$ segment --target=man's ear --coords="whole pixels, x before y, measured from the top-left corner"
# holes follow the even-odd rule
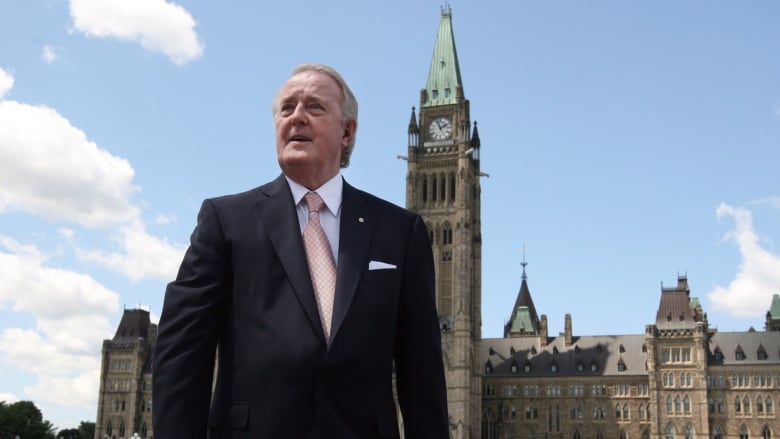
[[[349,120],[344,123],[344,129],[342,139],[342,146],[345,147],[350,144],[354,137],[356,132],[357,124],[356,120]]]

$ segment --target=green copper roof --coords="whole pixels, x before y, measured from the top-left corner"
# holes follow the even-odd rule
[[[458,87],[462,87],[460,72],[452,27],[451,7],[442,8],[440,24],[436,40],[428,77],[426,85],[427,98],[422,106],[426,107],[452,104],[456,104],[456,91]]]
[[[776,319],[780,318],[780,295],[776,294],[774,295],[773,296],[772,303],[770,308],[770,312],[772,319]]]
[[[511,324],[509,332],[511,334],[535,334],[535,329],[531,318],[531,314],[529,308],[525,306],[519,306],[516,311],[517,311]]]

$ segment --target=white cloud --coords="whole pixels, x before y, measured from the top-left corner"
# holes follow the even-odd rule
[[[70,0],[70,13],[76,29],[89,36],[104,38],[110,37],[139,42],[147,51],[163,53],[176,63],[180,65],[200,57],[203,52],[203,46],[194,30],[196,23],[192,16],[181,6],[161,0]]]
[[[69,406],[94,407],[97,391],[101,341],[111,336],[112,328],[106,316],[113,315],[118,308],[118,294],[103,286],[89,276],[45,265],[47,257],[34,246],[24,245],[8,237],[0,235],[0,298],[0,303],[9,302],[15,311],[27,312],[35,317],[36,328],[5,328],[0,333],[0,360],[14,368],[27,371],[37,377],[37,383],[25,390],[26,396],[37,400]]]
[[[10,393],[6,393],[0,392],[0,402],[5,402],[9,404],[19,401],[19,398],[14,395],[15,394]]]
[[[167,215],[159,214],[155,220],[155,223],[159,225],[165,225],[169,224],[174,223],[177,221],[176,215],[175,214],[171,215]]]
[[[123,249],[123,253],[115,252],[108,252],[97,250],[79,252],[79,257],[83,260],[94,262],[121,273],[135,280],[147,277],[153,277],[164,280],[169,280],[175,277],[186,247],[173,245],[166,240],[149,234],[141,223],[135,223],[121,228],[120,235],[116,238]]]
[[[45,63],[50,64],[54,62],[59,59],[59,55],[54,47],[47,45],[45,45],[42,50],[41,58]]]
[[[0,68],[0,99],[2,99],[5,94],[13,87],[14,81],[14,77],[9,73],[4,70],[5,69]]]
[[[780,256],[776,255],[761,247],[758,236],[753,228],[751,212],[744,208],[721,204],[716,210],[718,218],[731,217],[735,220],[735,229],[728,233],[724,239],[736,243],[742,256],[742,261],[735,277],[727,287],[718,286],[707,295],[716,309],[740,317],[762,316],[771,302],[772,295],[780,292]]]
[[[64,238],[69,240],[73,238],[75,235],[75,231],[72,229],[63,227],[63,228],[58,229],[58,234]]]
[[[139,209],[129,202],[129,197],[138,190],[132,183],[134,172],[127,160],[112,155],[89,140],[83,131],[75,127],[55,110],[44,106],[34,106],[12,101],[0,101],[0,212],[11,210],[20,210],[52,220],[72,221],[87,227],[103,227],[113,224],[122,223],[139,215]]]

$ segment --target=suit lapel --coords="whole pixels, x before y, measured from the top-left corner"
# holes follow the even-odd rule
[[[367,255],[375,225],[375,216],[368,208],[367,197],[344,181],[341,214],[338,270],[331,330],[331,341],[335,338],[340,327],[343,322],[356,291],[361,274],[367,266]]]
[[[323,340],[324,334],[321,325],[315,297],[306,260],[305,252],[296,210],[289,187],[283,175],[269,184],[264,192],[265,197],[260,199],[257,206],[258,215],[268,231],[268,236],[292,286],[294,291],[312,326]]]

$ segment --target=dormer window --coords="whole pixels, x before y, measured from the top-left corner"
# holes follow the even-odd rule
[[[526,360],[524,364],[524,365],[523,369],[524,373],[530,373],[531,371],[531,366],[530,362]]]
[[[757,352],[757,359],[760,360],[767,360],[768,358],[766,351],[762,345],[760,345]]]
[[[617,368],[619,372],[623,372],[627,370],[626,366],[623,360],[621,358],[618,363]]]
[[[597,372],[598,370],[598,366],[595,360],[592,360],[590,364],[590,371],[593,372]]]
[[[513,362],[511,365],[510,369],[512,374],[516,374],[518,371],[518,366],[516,362]]]
[[[487,374],[491,374],[493,371],[493,367],[492,363],[488,360],[485,365],[485,373]]]
[[[532,346],[531,350],[531,354],[533,355],[537,354],[537,351],[535,347],[536,346]]]
[[[556,362],[554,361],[552,361],[550,365],[550,372],[555,373],[559,372],[558,371],[558,367]]]
[[[741,346],[738,346],[735,352],[735,358],[737,361],[741,361],[746,359],[746,357],[743,350],[742,350]]]
[[[713,353],[715,361],[721,362],[722,360],[723,362],[724,357],[719,347],[716,347],[714,353]]]
[[[584,370],[584,364],[580,361],[579,360],[576,366],[578,372],[583,372]]]
[[[575,346],[575,349],[574,350],[575,354],[579,354],[580,353],[580,349],[579,346]]]
[[[602,348],[601,344],[598,344],[596,347],[596,352],[600,354],[601,353],[603,352],[603,348]]]
[[[556,348],[558,347],[553,347],[553,355],[558,355],[559,353],[558,349]]]
[[[619,351],[620,353],[624,353],[626,351],[624,346],[625,345],[621,344],[619,346]]]

